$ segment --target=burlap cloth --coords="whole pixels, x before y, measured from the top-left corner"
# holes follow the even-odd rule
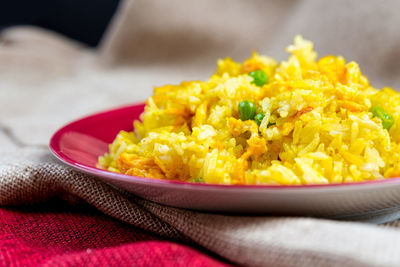
[[[349,59],[358,61],[374,85],[381,86],[387,84],[400,89],[400,30],[399,1],[257,1],[221,0],[217,1],[139,0],[123,2],[100,47],[94,51],[65,38],[40,29],[21,27],[2,32],[0,43],[0,205],[15,205],[37,203],[58,196],[74,204],[84,200],[110,216],[164,236],[195,242],[237,264],[277,266],[400,266],[400,223],[396,222],[383,226],[305,218],[227,216],[188,211],[162,206],[114,189],[93,177],[79,173],[63,165],[50,155],[47,144],[52,133],[66,122],[101,109],[144,100],[152,91],[152,86],[192,79],[204,79],[213,72],[216,58],[229,56],[242,61],[253,49],[280,58],[284,58],[284,47],[290,43],[294,34],[299,33],[314,41],[320,54],[341,54]]]

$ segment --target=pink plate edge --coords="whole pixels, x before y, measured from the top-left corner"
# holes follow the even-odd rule
[[[151,179],[143,177],[131,176],[112,172],[83,164],[80,163],[70,158],[62,152],[59,146],[60,139],[63,134],[67,132],[76,125],[97,116],[103,116],[124,109],[128,109],[142,105],[143,103],[139,104],[127,105],[98,112],[78,119],[67,124],[56,131],[52,136],[49,143],[49,147],[53,155],[62,162],[81,171],[97,176],[111,178],[122,182],[146,184],[150,186],[158,186],[191,189],[219,190],[223,188],[225,189],[254,190],[266,189],[281,190],[294,189],[298,190],[313,189],[329,189],[327,190],[348,189],[356,187],[363,188],[373,186],[387,186],[391,184],[400,184],[400,177],[398,177],[387,179],[360,182],[326,184],[302,185],[233,185],[215,184],[193,183],[182,181],[155,179]]]

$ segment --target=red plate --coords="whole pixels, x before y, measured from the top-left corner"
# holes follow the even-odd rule
[[[138,119],[144,108],[144,103],[101,112],[72,122],[58,130],[50,140],[50,149],[57,158],[68,165],[80,171],[93,175],[106,182],[117,186],[142,197],[159,203],[176,207],[208,211],[238,213],[257,213],[307,215],[340,218],[346,218],[376,222],[388,221],[400,217],[400,178],[395,178],[358,183],[290,186],[260,185],[249,186],[239,185],[218,185],[154,179],[124,175],[96,168],[97,158],[108,150],[108,144],[112,142],[120,130],[132,131],[133,127],[133,120]]]

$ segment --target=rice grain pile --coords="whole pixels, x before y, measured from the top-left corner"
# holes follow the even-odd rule
[[[155,88],[153,96],[148,99],[140,121],[134,121],[134,132],[120,132],[106,154],[99,158],[99,166],[110,171],[143,177],[223,184],[274,184],[291,185],[341,183],[390,178],[400,175],[400,94],[390,88],[376,89],[371,86],[356,62],[346,62],[344,58],[328,55],[318,60],[312,42],[305,40],[300,36],[295,36],[293,45],[288,46],[287,51],[290,55],[287,61],[278,62],[271,58],[253,53],[252,57],[239,64],[229,58],[218,60],[216,73],[206,81],[187,81],[177,85],[167,85]],[[242,120],[240,106],[243,101],[255,104],[253,108],[258,117]],[[258,74],[263,74],[261,84],[257,82]]]

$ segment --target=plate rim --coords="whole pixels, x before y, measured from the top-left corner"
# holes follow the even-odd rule
[[[327,191],[348,189],[361,188],[369,189],[372,187],[376,188],[380,187],[384,187],[395,184],[400,186],[400,177],[396,177],[387,179],[376,180],[357,182],[324,184],[298,185],[237,185],[217,184],[195,183],[183,181],[158,179],[134,176],[113,172],[84,164],[72,159],[62,152],[59,143],[61,137],[73,127],[93,118],[94,117],[105,116],[111,113],[127,109],[137,108],[146,105],[142,102],[138,103],[116,107],[92,113],[69,122],[54,132],[50,139],[49,146],[51,152],[57,159],[71,167],[83,172],[96,176],[105,177],[122,182],[140,183],[151,186],[168,187],[191,189],[208,189],[219,190],[223,188],[232,190],[248,190],[252,191],[257,190],[288,190],[293,191],[322,189]]]

